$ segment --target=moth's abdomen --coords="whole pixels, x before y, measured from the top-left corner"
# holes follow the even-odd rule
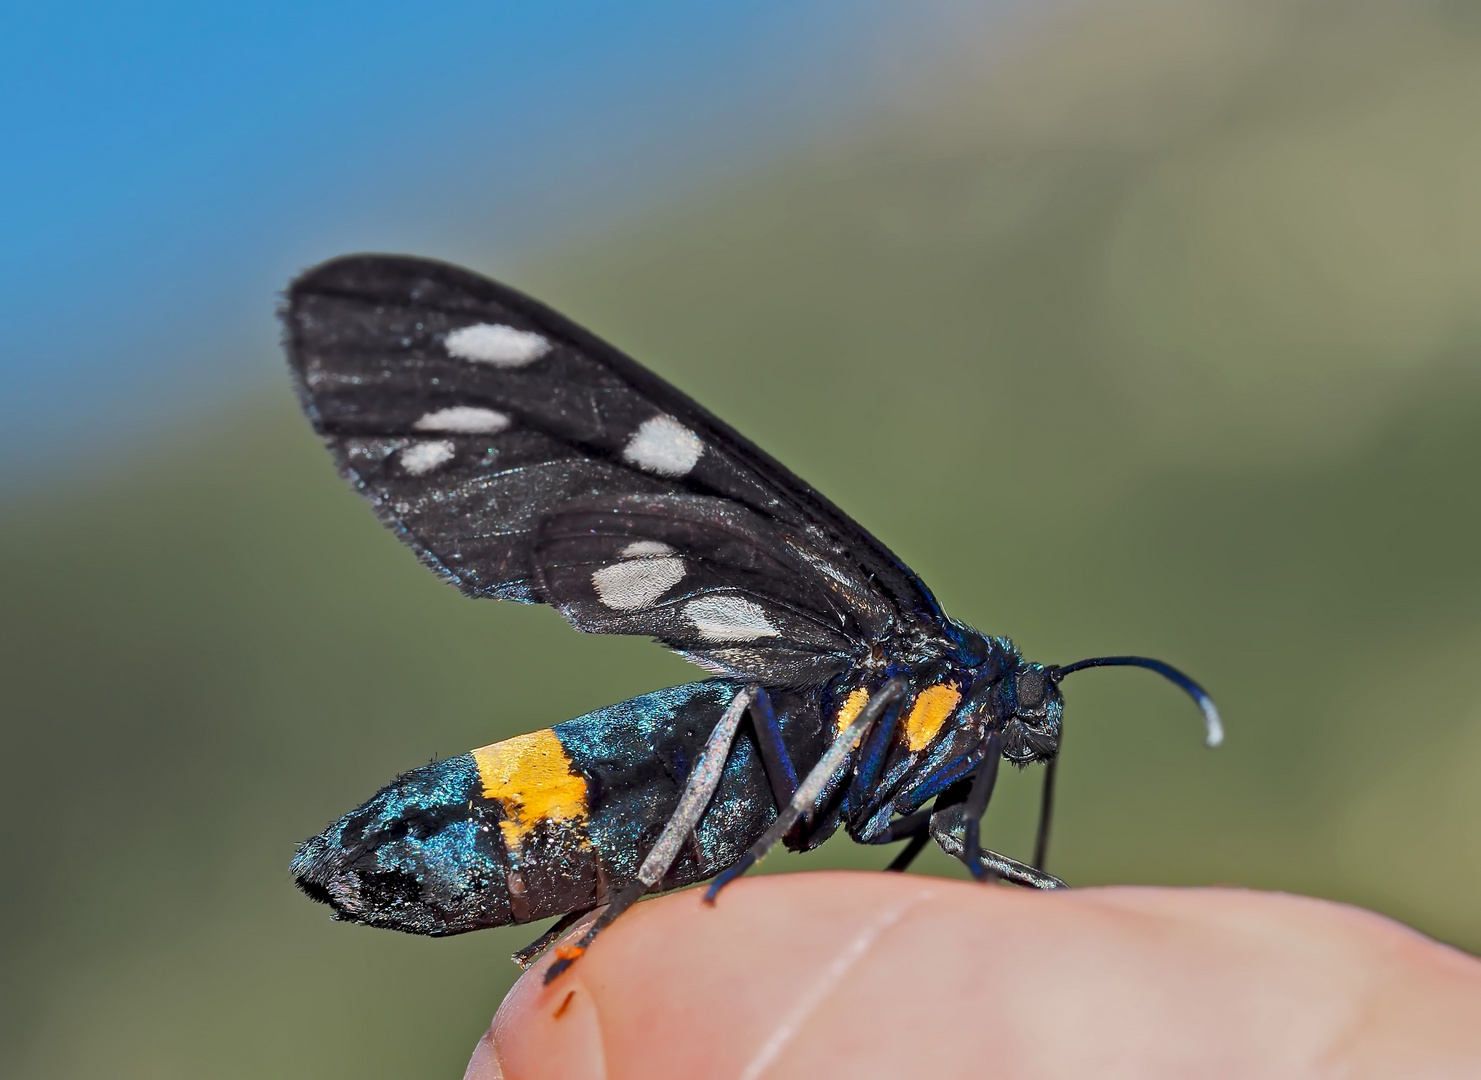
[[[435,763],[403,775],[362,806],[301,846],[291,867],[299,885],[309,896],[329,904],[340,919],[415,933],[442,935],[536,919],[602,902],[608,880],[584,827],[588,812],[587,783],[573,772],[554,732],[548,729]]]
[[[545,918],[602,904],[635,873],[677,804],[681,790],[716,720],[742,684],[717,679],[648,694],[547,729],[513,738],[406,773],[300,848],[291,867],[298,884],[308,895],[330,905],[341,919],[419,934],[442,935]],[[705,879],[734,862],[775,817],[774,801],[754,743],[744,736],[735,746],[709,810],[662,885],[674,888]],[[816,706],[790,697],[786,702],[811,720]],[[816,719],[802,729],[815,739]]]

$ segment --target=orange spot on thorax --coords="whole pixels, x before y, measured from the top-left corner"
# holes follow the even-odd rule
[[[912,752],[922,749],[928,745],[936,738],[945,722],[956,708],[962,697],[961,690],[949,684],[940,684],[926,689],[918,695],[905,719],[905,728],[907,747]]]
[[[858,716],[868,701],[870,696],[869,692],[863,688],[856,688],[849,694],[840,707],[835,720],[835,737],[843,732]]]
[[[955,686],[943,683],[923,690],[912,703],[903,723],[907,747],[912,752],[922,749],[934,740],[961,700],[963,693]],[[840,735],[859,715],[871,696],[865,688],[857,688],[850,692],[840,706],[835,719],[835,736]]]

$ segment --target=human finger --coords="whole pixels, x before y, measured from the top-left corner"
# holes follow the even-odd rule
[[[641,904],[611,927],[581,961],[547,988],[542,963],[521,979],[500,1009],[467,1074],[476,1080],[703,1077],[1012,1077],[1290,1075],[1481,1075],[1481,963],[1371,913],[1305,898],[1237,890],[1110,888],[1043,894],[907,875],[813,873],[747,878],[726,891],[712,909],[692,890]]]

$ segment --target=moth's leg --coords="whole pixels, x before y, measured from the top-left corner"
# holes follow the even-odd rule
[[[994,789],[1002,742],[1001,732],[994,732],[988,738],[983,759],[969,775],[971,783],[963,790],[963,778],[952,782],[950,786],[939,794],[930,809],[922,809],[896,819],[881,828],[858,837],[859,842],[869,844],[885,844],[910,837],[910,843],[886,869],[903,872],[923,848],[932,831],[932,823],[943,818],[942,811],[949,806],[960,816],[962,840],[954,855],[962,860],[979,880],[997,875],[996,870],[982,861],[980,839],[980,822]],[[935,777],[927,777],[916,789],[935,787]]]
[[[877,837],[864,840],[871,844],[884,844],[908,837],[909,841],[884,870],[891,872],[905,872],[931,839],[929,828],[934,816],[947,805],[957,800],[948,799],[944,793],[935,800],[932,808],[920,810],[895,820]]]
[[[547,970],[544,978],[547,985],[566,970],[591,944],[599,933],[663,879],[702,817],[719,785],[734,740],[743,719],[764,692],[757,686],[749,686],[735,696],[715,726],[681,794],[678,805],[640,867],[636,879],[621,889],[575,945],[557,948],[557,960]]]
[[[907,687],[902,679],[891,680],[874,693],[853,722],[837,736],[798,788],[793,798],[763,835],[752,846],[740,860],[715,878],[705,895],[706,902],[713,903],[720,890],[763,858],[797,822],[806,813],[815,813],[826,794],[832,779],[875,722],[886,709],[904,697]]]
[[[896,819],[874,834],[861,837],[861,842],[872,845],[885,844],[916,835],[926,829],[937,808],[923,809]]]
[[[872,844],[884,844],[909,837],[909,842],[885,868],[886,872],[905,872],[931,839],[929,826],[934,816],[947,807],[963,802],[969,793],[970,783],[965,786],[960,779],[936,795],[932,808],[919,810],[895,820],[877,835],[862,838],[862,842]],[[928,777],[920,786],[934,785],[935,777]]]
[[[1052,820],[1058,759],[1057,755],[1048,761],[1041,789],[1041,803],[1033,859],[1033,865],[1043,871],[1047,865],[1047,850]]]
[[[972,781],[972,789],[962,807],[962,815],[967,824],[966,842],[962,851],[962,861],[978,881],[989,881],[998,876],[982,862],[982,815],[987,813],[987,805],[998,782],[998,767],[1003,761],[1003,733],[995,730],[987,739],[987,752]]]
[[[998,853],[982,848],[979,854],[979,861],[997,876],[1018,885],[1045,890],[1067,888],[1066,883],[1060,879]],[[966,823],[962,805],[955,805],[933,816],[930,827],[930,835],[945,852],[953,857],[962,859],[965,852]]]
[[[586,908],[569,913],[561,917],[542,935],[512,955],[511,959],[523,970],[527,970],[542,953],[572,926],[595,908]]]
[[[902,849],[885,869],[888,872],[905,872],[924,849],[930,839],[929,828],[929,822],[919,827],[906,846]]]
[[[750,713],[765,771],[779,811],[790,803],[796,793],[798,782],[795,767],[786,746],[769,696],[763,687],[755,687],[755,699],[750,708]]]
[[[898,724],[902,709],[888,709],[863,742],[859,760],[854,776],[848,788],[845,806],[856,809],[860,800],[867,800],[870,790],[874,786],[883,767],[888,750]]]

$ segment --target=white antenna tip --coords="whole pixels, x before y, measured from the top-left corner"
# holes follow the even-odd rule
[[[1220,746],[1224,739],[1224,731],[1220,716],[1212,701],[1206,698],[1199,703],[1205,718],[1206,726],[1206,732],[1205,745],[1211,748]]]

